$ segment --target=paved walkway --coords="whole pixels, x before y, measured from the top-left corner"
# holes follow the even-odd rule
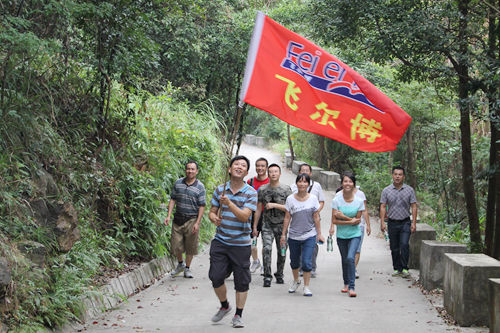
[[[341,277],[340,255],[335,244],[335,252],[326,253],[326,245],[319,247],[317,278],[311,280],[312,297],[303,297],[302,293],[290,294],[286,291],[292,276],[288,258],[285,267],[285,285],[272,284],[271,288],[263,288],[260,274],[254,273],[243,317],[248,332],[334,332],[470,332],[471,330],[446,325],[430,302],[410,280],[391,277],[392,268],[388,244],[380,235],[378,221],[372,217],[372,236],[365,237],[359,268],[360,277],[356,282],[357,298],[352,298],[340,293],[343,283]],[[90,332],[110,331],[115,332],[230,332],[234,331],[230,324],[232,315],[225,318],[219,324],[212,324],[210,319],[220,305],[214,293],[208,278],[209,257],[207,248],[193,260],[192,268],[195,278],[187,279],[180,277],[173,279],[167,276],[146,290],[129,299],[127,303],[95,320],[86,324],[85,331]],[[250,158],[252,164],[259,157],[264,156],[271,162],[282,164],[280,156],[266,150],[243,144],[239,152]],[[327,235],[330,222],[332,192],[325,192],[326,199],[325,208],[321,214],[323,235]],[[295,179],[295,175],[283,168],[282,183],[291,184]],[[228,280],[228,301],[235,307],[233,281]],[[255,168],[253,164],[248,176],[255,176]],[[276,254],[274,250],[273,271],[276,266],[275,262]],[[368,198],[371,202],[379,198]]]

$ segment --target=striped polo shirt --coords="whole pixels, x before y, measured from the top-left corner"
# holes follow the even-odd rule
[[[222,208],[222,220],[220,226],[217,227],[215,237],[214,238],[227,245],[236,246],[247,246],[251,245],[251,234],[252,230],[251,225],[251,215],[246,222],[240,222],[225,204]],[[257,191],[245,182],[243,187],[234,195],[230,189],[230,182],[226,182],[226,187],[225,194],[238,208],[242,209],[246,207],[255,212],[257,205]],[[223,191],[223,186],[221,183],[214,192],[212,197],[211,204],[214,207],[220,207],[220,203],[219,201]]]
[[[193,184],[189,185],[185,182],[186,177],[179,179],[175,182],[173,190],[170,197],[176,201],[176,213],[179,213],[183,215],[194,216],[198,216],[199,206],[206,206],[206,193],[205,188],[202,182],[196,179]]]

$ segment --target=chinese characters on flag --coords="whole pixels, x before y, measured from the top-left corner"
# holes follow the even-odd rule
[[[240,103],[247,103],[267,112],[296,127],[343,143],[361,151],[378,152],[394,150],[411,122],[411,117],[367,80],[336,58],[306,39],[283,27],[263,14],[258,12],[248,56],[245,75],[240,96]]]

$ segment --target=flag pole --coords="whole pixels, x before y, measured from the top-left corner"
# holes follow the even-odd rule
[[[233,129],[229,156],[232,158],[234,143],[239,126],[242,113],[246,107],[246,103],[244,102],[244,98],[248,89],[254,67],[263,27],[265,16],[262,12],[258,11],[255,22],[249,47],[242,85],[240,92],[240,100],[238,104],[237,117],[236,115],[235,125]],[[229,178],[229,166],[228,166],[223,188],[222,195],[225,195],[226,184]],[[222,206],[219,207],[218,215],[220,218],[222,210]]]
[[[246,104],[242,105],[238,105],[238,107],[234,126],[232,134],[231,143],[229,149],[229,157],[230,155],[229,164],[231,160],[233,153],[233,149],[235,140],[240,124],[240,122],[243,110],[246,108]],[[228,182],[230,174],[229,173],[229,169],[230,165],[227,166],[225,179],[223,185],[223,190],[222,195],[225,195],[226,189],[226,183]],[[218,216],[221,217],[222,209],[222,204],[219,208],[218,212]]]

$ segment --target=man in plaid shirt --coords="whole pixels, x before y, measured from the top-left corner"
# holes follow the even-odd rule
[[[411,186],[404,184],[405,174],[405,170],[400,165],[392,168],[393,183],[385,188],[382,192],[380,202],[380,215],[381,231],[385,232],[386,228],[385,219],[387,213],[388,221],[388,231],[394,272],[392,276],[399,276],[408,277],[409,245],[410,234],[416,231],[417,207],[417,202],[415,192]],[[411,221],[410,218],[410,207],[411,209]]]

